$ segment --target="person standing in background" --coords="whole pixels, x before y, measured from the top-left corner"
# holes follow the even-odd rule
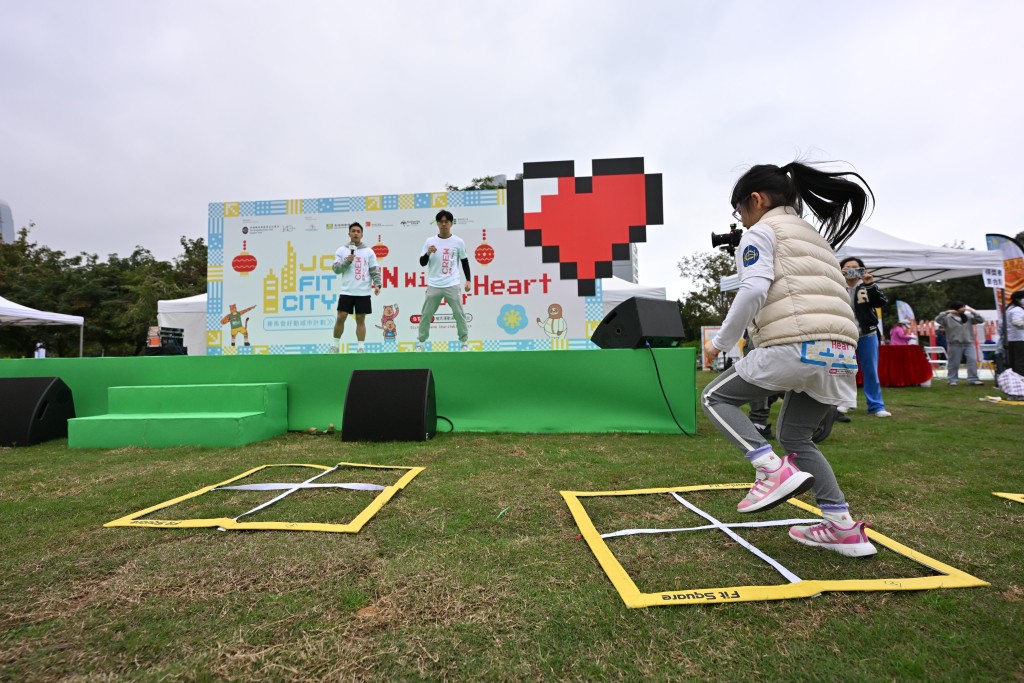
[[[1011,302],[1006,312],[1006,328],[1008,359],[1008,367],[1018,374],[1024,376],[1024,289],[1011,294]]]
[[[860,332],[860,336],[857,343],[857,357],[863,380],[863,388],[868,414],[877,417],[890,417],[891,413],[885,409],[878,372],[879,339],[878,334],[878,319],[875,308],[888,304],[888,300],[874,282],[874,278],[867,270],[862,260],[854,256],[843,259],[841,266],[850,296],[850,301]]]
[[[984,318],[973,309],[960,301],[953,301],[948,304],[948,310],[936,316],[935,321],[943,327],[948,345],[947,360],[947,376],[949,386],[956,386],[959,379],[959,369],[962,358],[966,358],[968,385],[984,385],[978,375],[978,361],[975,343],[975,325],[985,323]]]

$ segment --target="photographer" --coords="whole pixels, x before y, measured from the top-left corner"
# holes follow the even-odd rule
[[[874,277],[868,272],[862,260],[855,257],[848,257],[840,264],[850,295],[850,300],[859,328],[859,337],[857,347],[858,364],[862,373],[864,394],[867,405],[868,414],[877,417],[890,417],[891,413],[885,409],[878,372],[879,341],[878,320],[875,309],[888,303],[887,299],[874,282]]]

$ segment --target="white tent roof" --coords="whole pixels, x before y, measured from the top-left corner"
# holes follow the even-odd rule
[[[84,326],[84,318],[80,316],[67,315],[36,310],[10,301],[0,296],[0,326],[29,326],[52,325],[67,325]]]
[[[881,288],[980,275],[985,268],[1003,268],[1002,254],[997,251],[972,251],[931,246],[902,239],[862,224],[846,244],[837,251],[839,261],[849,257],[857,257],[863,261]],[[720,284],[721,291],[733,291],[739,287],[738,275],[722,277]]]
[[[605,303],[612,302],[619,303],[633,297],[665,300],[666,296],[666,289],[662,287],[647,286],[629,282],[617,277],[602,279],[602,295]]]
[[[193,296],[172,300],[162,300],[158,301],[158,313],[183,313],[200,312],[205,314],[207,307],[207,294],[204,293]]]
[[[26,326],[61,325],[74,325],[80,327],[80,334],[79,355],[82,356],[84,339],[84,317],[61,314],[36,310],[10,301],[0,296],[0,326]]]

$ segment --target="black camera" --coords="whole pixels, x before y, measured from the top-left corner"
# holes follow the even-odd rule
[[[743,233],[742,229],[737,227],[736,223],[730,223],[730,232],[721,234],[711,233],[711,242],[713,247],[723,249],[734,256],[736,248],[740,243]]]

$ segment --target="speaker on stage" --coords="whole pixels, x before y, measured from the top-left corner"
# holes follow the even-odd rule
[[[352,372],[344,404],[342,431],[342,441],[426,441],[437,433],[436,401],[433,377],[430,369],[409,369],[405,370],[356,370]]]
[[[59,438],[68,438],[68,420],[75,417],[74,401],[71,390],[59,377],[25,377],[21,378],[0,378],[0,446],[27,446]]]
[[[677,302],[634,297],[622,302],[606,315],[592,335],[591,341],[603,349],[643,348],[648,344],[652,347],[677,347],[684,339],[684,329]]]

